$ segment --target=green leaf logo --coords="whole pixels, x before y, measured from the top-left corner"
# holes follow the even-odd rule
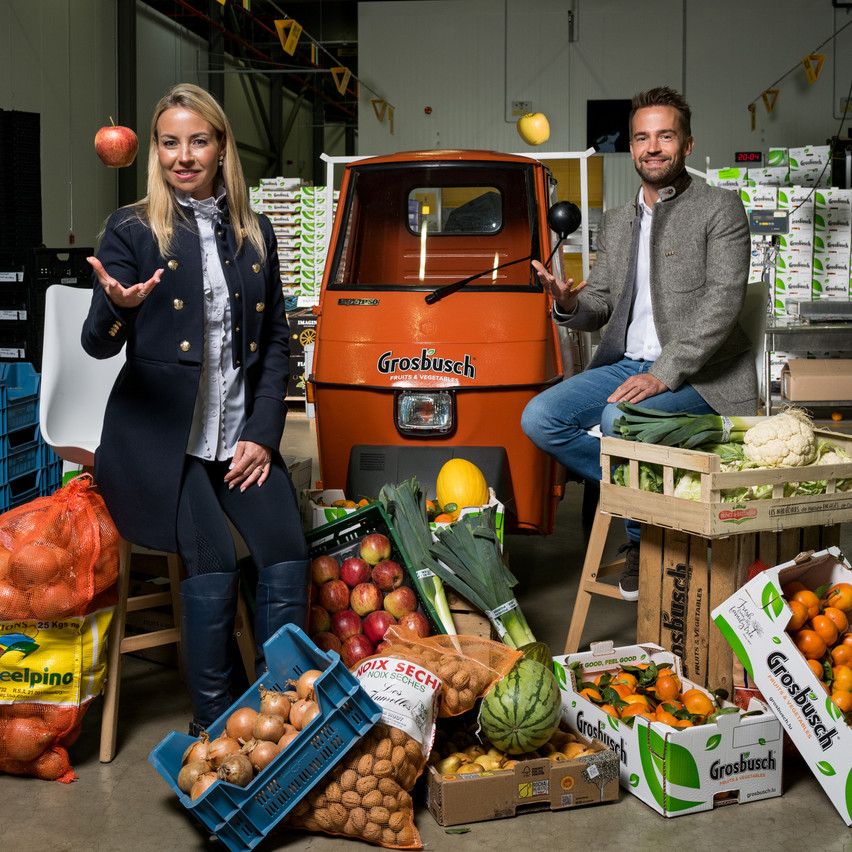
[[[553,670],[560,688],[567,688],[567,676],[564,667],[558,662],[554,660],[553,663]]]
[[[619,730],[619,721],[613,717],[607,714],[607,720],[611,727],[615,730]]]
[[[434,348],[430,348],[432,349],[427,350],[427,354],[430,356],[434,355],[436,351],[436,349]]]
[[[781,644],[781,639],[776,636],[772,636],[771,641],[775,644]]]
[[[576,707],[577,706],[577,702],[576,701],[572,701],[571,705],[572,707]]]
[[[831,699],[830,697],[826,697],[825,704],[828,715],[835,720],[839,720],[843,718],[843,714],[837,706]]]
[[[762,746],[766,745],[766,741],[765,738],[761,738],[763,737],[759,738],[759,744]]]
[[[829,777],[835,775],[836,773],[835,769],[826,761],[818,761],[816,765],[820,772]]]
[[[629,782],[630,786],[635,788],[639,785],[640,777],[634,773],[629,776]]]
[[[722,738],[720,734],[715,734],[708,739],[704,750],[710,751],[718,747],[720,743]]]
[[[761,594],[761,605],[767,613],[773,620],[779,616],[783,610],[783,604],[780,598],[780,595],[773,583],[769,582],[764,587]]]

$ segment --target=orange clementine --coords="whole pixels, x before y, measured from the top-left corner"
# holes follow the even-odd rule
[[[663,701],[675,699],[679,696],[681,689],[681,682],[679,678],[673,674],[669,674],[660,676],[656,679],[654,690],[658,698]]]
[[[852,692],[845,690],[836,690],[831,693],[831,699],[840,710],[845,713],[852,711]]]
[[[825,643],[827,647],[832,646],[836,641],[838,637],[838,632],[834,622],[828,616],[821,614],[811,618],[810,623],[811,628]]]
[[[633,693],[627,695],[623,700],[627,702],[628,704],[633,703],[641,703],[644,707],[649,707],[650,703],[645,695]]]
[[[650,710],[648,706],[639,702],[630,702],[626,707],[621,709],[621,718],[629,718],[635,716],[641,716],[652,721],[656,721],[656,715]]]
[[[635,691],[637,684],[637,680],[636,676],[629,672],[624,671],[620,671],[616,674],[615,681],[626,684],[631,690],[631,693]]]
[[[677,726],[678,719],[672,714],[668,712],[664,711],[661,713],[656,713],[656,720],[664,724],[671,726]]]
[[[852,645],[841,643],[832,648],[830,652],[832,663],[836,666],[848,666],[852,665]]]
[[[788,632],[795,632],[803,627],[808,618],[808,610],[800,601],[792,600],[789,605],[792,612],[792,616],[786,628]]]
[[[687,689],[683,694],[683,703],[685,707],[690,714],[706,716],[712,713],[715,708],[711,699],[702,691],[696,688]]]
[[[793,641],[805,658],[810,659],[819,659],[826,654],[827,649],[825,641],[815,632],[806,628],[798,631],[793,635]]]
[[[602,702],[602,697],[600,691],[594,688],[588,687],[581,690],[579,693],[589,700],[598,703]]]
[[[840,643],[848,645],[852,645],[852,632],[844,632],[840,638]]]
[[[668,676],[676,675],[675,671],[671,668],[667,667],[659,667],[657,673],[657,677]]]
[[[445,513],[441,513],[434,518],[434,522],[439,523],[450,523],[455,519],[449,514]]]
[[[852,584],[841,582],[830,587],[823,599],[825,605],[832,606],[847,612],[852,610]]]
[[[793,595],[792,600],[797,601],[804,605],[808,612],[808,617],[811,618],[819,614],[820,605],[820,601],[816,594],[812,591],[807,589],[797,590]]]
[[[609,715],[615,718],[620,718],[619,714],[616,708],[611,704],[602,704],[599,708]]]
[[[833,606],[825,606],[822,613],[834,623],[839,635],[844,633],[847,629],[849,624],[847,614],[842,610]]]
[[[680,701],[674,700],[666,700],[660,702],[656,709],[657,713],[666,712],[671,712],[673,713],[678,710],[684,709],[684,705]]]
[[[809,659],[807,661],[811,669],[820,681],[824,680],[825,674],[824,668],[821,662],[817,660]]]
[[[678,719],[675,723],[675,727],[683,728],[692,727],[694,726],[694,722],[688,719]]]
[[[623,701],[627,696],[631,694],[631,690],[626,684],[618,682],[612,682],[607,685],[607,687],[614,690],[619,696]]]
[[[832,667],[833,681],[833,686],[835,690],[841,690],[852,691],[852,667],[845,664],[837,664]]]
[[[797,591],[804,590],[807,588],[801,581],[792,581],[791,582],[782,586],[782,593],[789,601]]]

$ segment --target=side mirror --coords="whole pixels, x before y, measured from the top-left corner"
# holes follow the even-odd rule
[[[561,201],[552,205],[548,210],[547,219],[548,225],[558,236],[561,242],[580,227],[582,218],[579,208],[571,202]]]

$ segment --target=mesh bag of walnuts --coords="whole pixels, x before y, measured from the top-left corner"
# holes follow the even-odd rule
[[[455,716],[471,708],[518,660],[521,654],[500,643],[472,636],[434,636],[421,639],[415,632],[392,626],[384,637],[389,643],[381,653],[359,663],[354,672],[360,683],[382,709],[382,718],[352,749],[311,792],[294,807],[286,821],[287,826],[357,838],[388,848],[419,849],[423,847],[415,824],[411,791],[431,752],[437,716]]]

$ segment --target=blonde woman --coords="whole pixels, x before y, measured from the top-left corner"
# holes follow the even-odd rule
[[[110,395],[94,475],[121,535],[136,544],[180,554],[189,577],[181,584],[181,646],[186,683],[195,709],[190,731],[195,734],[218,718],[232,704],[230,648],[240,577],[228,517],[246,541],[258,573],[255,600],[255,632],[258,646],[257,673],[263,672],[263,642],[286,622],[306,627],[310,567],[294,489],[278,451],[286,416],[285,396],[289,371],[288,326],[284,309],[275,236],[268,218],[252,213],[230,123],[214,97],[195,85],[179,84],[161,98],[152,117],[146,197],[109,217],[97,257],[90,258],[95,280],[91,307],[81,335],[85,350],[97,358],[113,357],[126,347],[126,363]]]

